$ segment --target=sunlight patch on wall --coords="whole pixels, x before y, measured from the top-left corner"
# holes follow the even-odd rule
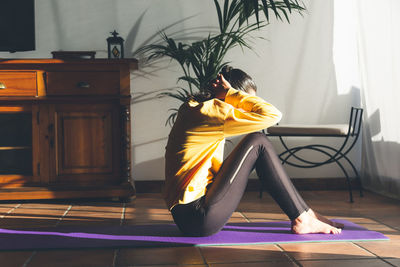
[[[334,36],[333,41],[333,58],[335,70],[338,95],[344,95],[349,94],[352,88],[360,88],[359,69],[358,63],[357,48],[356,19],[354,15],[355,9],[355,4],[353,0],[334,0],[334,27],[333,32]]]

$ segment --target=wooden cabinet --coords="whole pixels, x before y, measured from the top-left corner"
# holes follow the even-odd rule
[[[66,198],[111,197],[126,199],[136,195],[130,171],[130,71],[137,68],[136,60],[98,60],[69,61],[55,60],[0,60],[0,200]]]

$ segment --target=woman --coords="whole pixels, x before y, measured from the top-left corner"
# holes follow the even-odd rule
[[[258,132],[275,124],[281,119],[281,113],[275,107],[256,96],[256,86],[251,77],[239,69],[225,67],[212,84],[210,93],[194,96],[180,107],[176,121],[170,133],[165,155],[166,163],[166,176],[165,197],[166,203],[172,214],[175,222],[179,228],[184,234],[192,236],[206,236],[214,234],[221,230],[237,207],[245,190],[249,174],[255,168],[261,182],[290,219],[292,223],[292,232],[297,234],[314,233],[327,233],[338,234],[341,230],[334,223],[314,212],[308,207],[294,187],[284,170],[271,144],[265,135]],[[225,137],[247,134],[224,161],[223,156]]]

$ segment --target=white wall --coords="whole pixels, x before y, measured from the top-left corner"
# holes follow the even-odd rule
[[[334,37],[334,13],[333,0],[305,0],[308,11],[303,17],[297,14],[291,17],[291,24],[274,21],[258,34],[268,40],[255,39],[253,45],[257,54],[247,50],[243,52],[239,49],[231,53],[227,59],[234,66],[244,69],[256,80],[259,90],[258,94],[278,107],[285,114],[282,123],[347,123],[350,105],[359,103],[359,90],[350,84],[337,85],[333,53]],[[156,34],[158,30],[171,26],[167,31],[185,37],[197,27],[217,27],[216,14],[212,0],[111,0],[36,0],[36,51],[13,53],[0,52],[0,58],[51,58],[51,51],[64,50],[88,50],[97,51],[96,58],[106,57],[106,39],[115,28],[126,41],[126,57],[138,48],[157,39]],[[132,135],[133,177],[137,180],[162,180],[164,169],[163,155],[169,128],[164,125],[167,118],[169,108],[177,107],[178,103],[169,98],[160,99],[156,97],[160,90],[176,86],[177,77],[182,75],[176,65],[166,62],[154,66],[141,66],[140,70],[132,73],[132,93],[135,101],[132,107],[133,122]],[[333,165],[313,170],[287,168],[291,177],[343,177],[338,166]],[[351,156],[359,167],[360,145]],[[298,139],[294,143],[309,142],[309,139]],[[338,143],[332,139],[329,143]],[[227,151],[232,146],[228,144]]]

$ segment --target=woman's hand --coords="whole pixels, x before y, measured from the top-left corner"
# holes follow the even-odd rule
[[[218,74],[216,79],[211,83],[211,86],[215,95],[215,97],[221,100],[224,100],[226,95],[226,94],[231,87],[231,84],[226,80],[222,74]]]

